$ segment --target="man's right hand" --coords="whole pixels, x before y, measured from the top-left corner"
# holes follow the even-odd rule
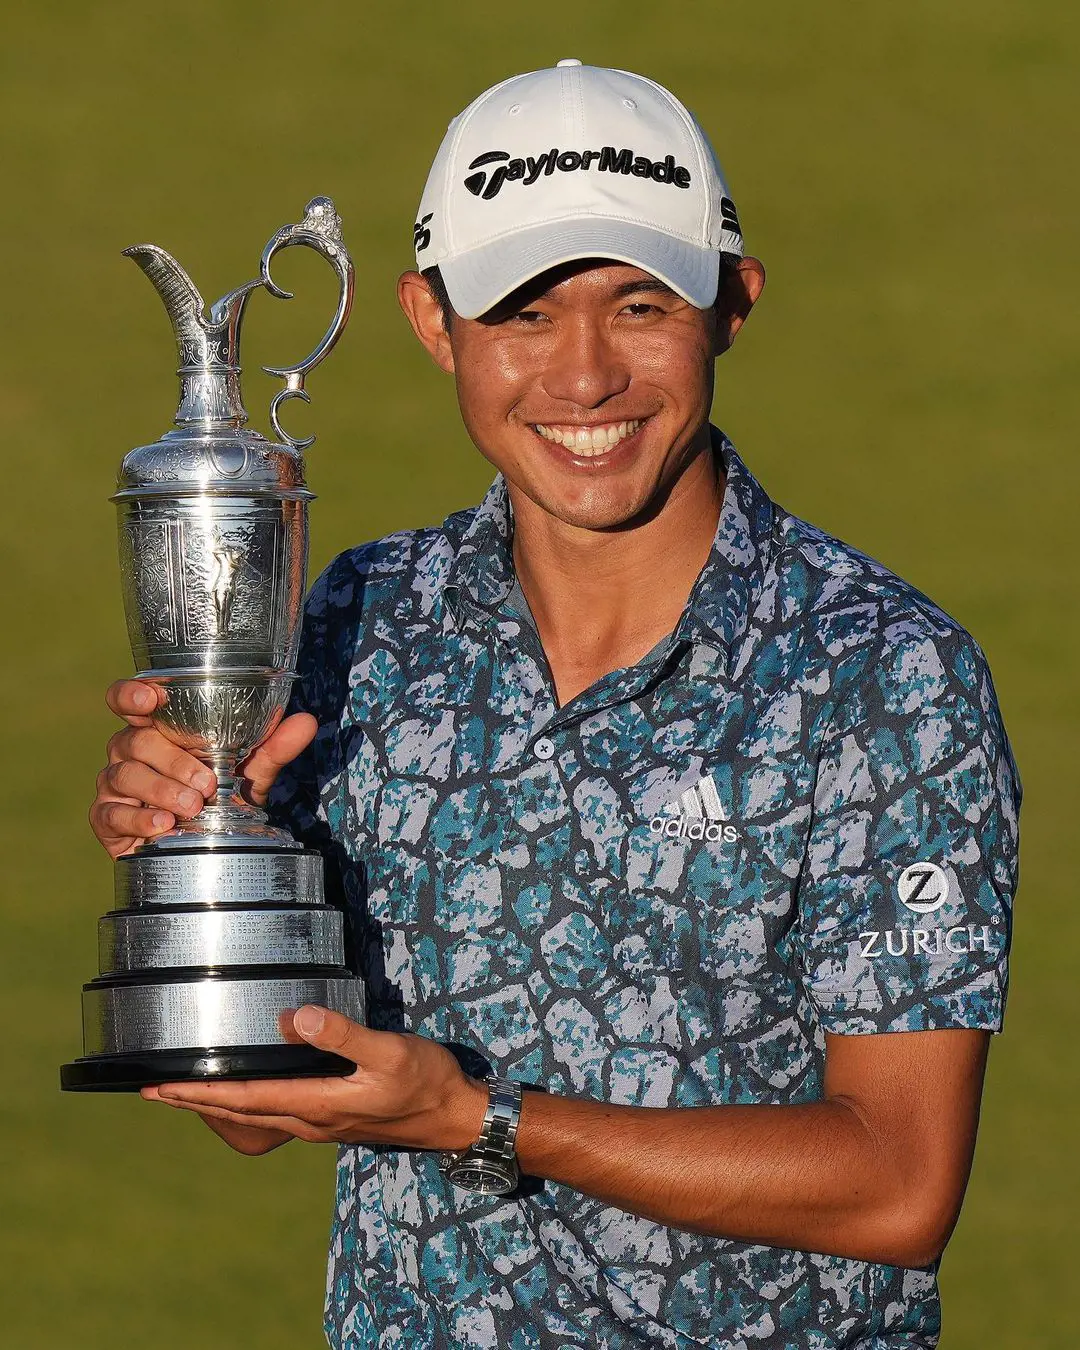
[[[175,745],[153,726],[153,715],[166,698],[163,689],[140,680],[122,680],[111,685],[106,695],[107,705],[127,723],[107,743],[108,763],[97,776],[97,793],[88,814],[92,830],[112,858],[132,852],[138,845],[173,828],[177,820],[196,817],[217,787],[213,772],[196,757]],[[308,713],[298,713],[282,719],[240,767],[248,797],[257,805],[263,805],[278,773],[310,744],[317,730],[317,721]]]

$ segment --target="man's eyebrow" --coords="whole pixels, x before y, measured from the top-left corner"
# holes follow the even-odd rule
[[[634,294],[664,294],[677,299],[677,293],[668,285],[657,278],[648,277],[629,281],[617,286],[613,294],[614,298],[621,299]]]
[[[560,279],[542,291],[530,290],[527,285],[512,293],[481,317],[482,322],[497,323],[507,319],[541,301],[550,300],[561,283]],[[681,298],[670,286],[655,277],[644,276],[620,284],[612,291],[612,299],[621,300],[633,295],[652,294],[661,295],[677,299]]]
[[[643,277],[622,283],[614,288],[611,298],[622,299],[633,294],[665,294],[677,298],[677,293],[667,284],[655,277]],[[551,299],[561,283],[561,281],[532,297],[532,301]]]

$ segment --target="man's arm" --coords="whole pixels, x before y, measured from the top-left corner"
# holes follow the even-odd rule
[[[828,1038],[824,1100],[803,1105],[762,1105],[664,1109],[619,1106],[526,1093],[517,1145],[523,1170],[572,1187],[622,1209],[671,1226],[772,1245],[907,1266],[926,1266],[940,1254],[958,1214],[973,1152],[988,1035],[977,1031],[937,1031]],[[144,1096],[225,1123],[273,1131],[315,1142],[380,1143],[407,1149],[462,1149],[477,1139],[486,1104],[486,1088],[464,1075],[450,1052],[424,1037],[366,1030],[338,1014],[305,1007],[296,1017],[296,1031],[308,1042],[352,1059],[358,1070],[346,1078],[230,1083],[187,1083],[142,1090]]]
[[[904,1266],[926,1266],[939,1257],[958,1216],[972,1160],[989,1035],[975,1030],[936,1031],[828,1038],[823,1101],[799,1105],[758,1105],[668,1109],[635,1108],[525,1093],[517,1145],[522,1170],[565,1184],[617,1207],[678,1228],[771,1245]]]

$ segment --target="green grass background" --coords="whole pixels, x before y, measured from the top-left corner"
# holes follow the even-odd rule
[[[959,617],[987,649],[1026,784],[1025,841],[1008,1033],[994,1045],[979,1149],[966,1208],[943,1267],[946,1348],[1066,1347],[1080,1343],[1080,1315],[1070,1291],[1076,1259],[1076,773],[1076,397],[1078,21],[1075,6],[1050,0],[911,0],[900,3],[547,0],[543,5],[280,3],[39,3],[9,10],[0,44],[2,415],[5,751],[0,817],[4,940],[0,1343],[23,1347],[316,1347],[332,1168],[330,1151],[294,1146],[260,1162],[235,1157],[190,1120],[129,1098],[60,1096],[56,1065],[79,1051],[78,987],[95,971],[95,920],[110,904],[111,870],[84,823],[110,723],[101,690],[130,666],[121,617],[109,488],[124,451],[166,429],[174,406],[171,335],[157,298],[119,249],[147,238],[175,252],[210,299],[252,275],[263,241],[318,191],[335,196],[358,267],[358,304],[342,347],[312,380],[313,408],[290,407],[291,425],[319,432],[308,463],[313,489],[313,569],[343,547],[391,529],[433,521],[478,497],[489,475],[459,427],[452,389],[415,347],[393,298],[426,169],[448,119],[492,81],[568,56],[645,71],[680,92],[710,130],[728,170],[750,243],[770,269],[764,301],[720,371],[716,415],[779,501],[886,561]],[[280,265],[302,292],[291,306],[257,296],[248,315],[246,399],[258,426],[272,388],[258,364],[295,357],[320,333],[333,285],[319,260],[291,254]]]

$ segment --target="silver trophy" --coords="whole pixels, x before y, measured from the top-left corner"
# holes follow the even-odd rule
[[[84,1056],[61,1068],[62,1087],[75,1090],[134,1090],[143,1085],[189,1078],[242,1078],[347,1072],[354,1067],[342,1058],[284,1040],[280,1023],[284,1012],[312,1002],[362,1019],[361,987],[346,966],[342,914],[324,901],[322,857],[305,849],[237,794],[236,765],[280,720],[295,674],[307,561],[307,502],[302,451],[314,440],[295,441],[279,425],[279,408],[289,398],[308,400],[304,378],[331,350],[348,320],[354,273],[332,201],[315,197],[300,224],[280,228],[262,253],[260,276],[217,301],[208,312],[189,276],[169,254],[151,244],[125,250],[152,281],[172,321],[179,353],[180,402],[173,431],[127,455],[120,469],[117,494],[120,566],[130,640],[138,676],[166,691],[154,724],[171,740],[205,761],[217,773],[218,791],[198,817],[115,861],[116,908],[99,921],[99,974],[83,991]],[[288,300],[270,276],[272,258],[296,244],[313,248],[332,264],[341,283],[336,315],[317,348],[297,366],[264,369],[285,381],[269,408],[276,443],[248,428],[240,391],[239,336],[247,300],[257,288]]]

